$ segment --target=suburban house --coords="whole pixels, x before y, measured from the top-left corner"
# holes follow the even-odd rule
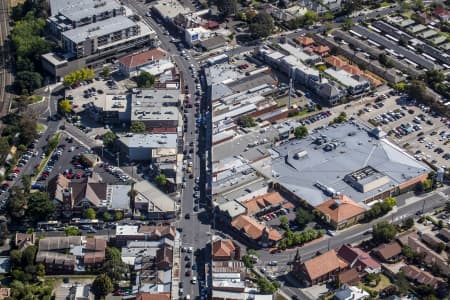
[[[338,277],[338,281],[340,284],[353,285],[357,284],[361,280],[361,276],[357,270],[353,268],[354,269],[351,269],[345,270],[339,273]]]
[[[254,243],[264,247],[266,247],[277,244],[282,238],[282,235],[276,230],[272,228],[266,226],[260,223],[252,217],[245,215],[240,215],[231,222],[231,227],[239,233],[243,235],[245,239],[249,241],[250,243]]]
[[[212,244],[212,257],[214,261],[219,261],[232,260],[234,259],[239,260],[240,258],[240,250],[238,246],[234,244],[232,240],[228,239],[223,240],[221,239],[216,239]]]
[[[365,209],[360,205],[345,195],[340,194],[314,208],[318,211],[331,226],[338,230],[352,225],[356,223],[364,217]]]
[[[135,76],[139,74],[140,70],[148,71],[154,68],[164,69],[164,71],[173,67],[173,65],[170,61],[167,52],[166,52],[160,48],[156,48],[138,53],[134,53],[123,57],[119,59],[119,69],[121,73],[129,77]],[[152,74],[155,75],[160,75],[158,74]]]
[[[432,274],[417,267],[413,265],[408,265],[401,267],[401,269],[400,270],[404,273],[405,277],[417,283],[418,284],[422,284],[427,285],[435,289],[439,287],[440,286],[445,284],[445,281],[432,275]]]
[[[372,273],[381,273],[381,265],[371,257],[368,253],[357,247],[353,247],[349,244],[345,244],[338,250],[337,254],[348,263],[350,268],[356,268],[359,272]]]
[[[136,300],[170,300],[170,293],[147,293],[143,292],[145,293],[140,293],[136,296]]]
[[[333,249],[307,261],[303,263],[297,262],[294,263],[294,273],[305,285],[310,286],[329,281],[333,281],[337,279],[339,272],[346,269],[349,265],[346,261],[342,259],[338,256],[336,251]]]
[[[79,236],[68,236],[66,237],[46,237],[39,240],[39,248],[36,257],[36,262],[44,264],[47,273],[52,274],[69,274],[75,272],[83,272],[90,268],[99,267],[103,265],[105,258],[106,240],[98,238]]]
[[[372,253],[379,258],[384,262],[388,263],[392,263],[396,262],[400,259],[402,251],[402,249],[399,243],[394,241],[388,244],[383,244],[374,249],[373,249]]]

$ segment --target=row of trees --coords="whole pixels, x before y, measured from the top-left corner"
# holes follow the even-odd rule
[[[24,188],[12,187],[10,191],[10,195],[7,202],[7,211],[11,218],[17,222],[29,222],[33,224],[37,224],[37,222],[50,220],[53,216],[55,212],[55,207],[52,201],[50,201],[49,196],[47,192],[41,192],[29,193],[31,180],[29,180],[29,176],[24,176],[22,180],[23,182]]]
[[[283,250],[289,247],[298,246],[311,241],[315,239],[319,238],[323,236],[323,232],[320,230],[309,230],[298,232],[293,232],[289,229],[285,231],[285,237],[280,241],[279,246]]]
[[[388,213],[396,204],[396,199],[393,197],[387,197],[382,201],[375,204],[366,212],[365,216],[365,220],[368,221],[378,218]]]
[[[95,78],[95,72],[93,69],[89,68],[83,68],[81,69],[73,72],[66,75],[63,80],[64,85],[69,86],[78,83],[82,81],[89,80]]]

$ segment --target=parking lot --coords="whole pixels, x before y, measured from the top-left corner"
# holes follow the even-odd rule
[[[380,126],[388,134],[388,138],[400,146],[406,148],[418,160],[425,160],[437,166],[448,166],[448,161],[450,154],[448,143],[450,136],[450,131],[447,124],[448,120],[440,117],[434,112],[430,111],[428,107],[411,101],[406,97],[400,97],[396,96],[377,103],[382,103],[382,106],[376,103],[364,106],[364,113],[360,116],[363,120]]]

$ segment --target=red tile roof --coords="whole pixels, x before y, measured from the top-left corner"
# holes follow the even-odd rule
[[[325,61],[329,64],[336,67],[341,68],[347,65],[347,62],[340,58],[341,57],[333,56],[329,56],[325,58]]]
[[[338,257],[335,250],[331,250],[310,260],[304,263],[304,267],[310,279],[314,280],[334,271],[339,269],[343,269],[348,266],[347,262]]]
[[[119,62],[129,68],[143,65],[149,62],[150,61],[159,60],[166,56],[168,54],[163,50],[158,48],[136,54],[132,54],[127,56],[125,56],[119,59]]]
[[[339,223],[357,216],[363,214],[366,210],[357,203],[345,195],[341,194],[338,199],[331,199],[323,203],[316,207],[316,209],[326,216],[329,216],[330,220],[334,221],[335,223]]]
[[[361,266],[363,268],[380,269],[381,265],[376,261],[366,252],[359,248],[346,244],[341,247],[338,251],[338,256],[345,260],[351,265]]]
[[[296,38],[296,41],[302,45],[304,46],[308,46],[314,44],[314,40],[312,38],[308,37],[298,37],[300,38]]]
[[[213,258],[216,257],[231,257],[233,253],[234,250],[235,252],[235,247],[232,241],[228,239],[224,240],[218,240],[213,242],[212,246]]]
[[[314,52],[318,53],[319,54],[324,54],[329,52],[330,50],[331,49],[327,46],[319,45],[321,46],[319,46],[315,48],[314,47]]]
[[[269,240],[275,241],[279,241],[282,237],[280,233],[276,230],[272,228],[267,227],[259,223],[251,217],[244,215],[240,215],[231,222],[231,225],[235,228],[239,230],[243,230],[250,238],[256,240],[262,237],[264,230],[268,233]]]
[[[136,300],[170,300],[170,294],[168,293],[161,293],[157,294],[149,293],[141,293],[136,296]]]
[[[247,214],[252,214],[264,208],[272,205],[276,205],[282,202],[285,199],[277,192],[272,192],[254,198],[242,203],[247,209]]]

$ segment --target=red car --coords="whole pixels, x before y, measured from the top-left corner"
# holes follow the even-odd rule
[[[40,163],[39,163],[35,165],[34,168],[36,169],[40,167]]]
[[[12,171],[12,172],[17,174],[20,173],[20,169],[17,168]]]
[[[73,179],[74,175],[69,173],[70,174],[66,174],[66,178],[69,179]]]
[[[84,174],[82,173],[78,173],[76,176],[77,179],[81,179],[82,178]]]

